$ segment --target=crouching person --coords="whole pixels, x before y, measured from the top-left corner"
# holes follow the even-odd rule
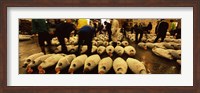
[[[89,57],[91,54],[92,44],[92,40],[95,34],[95,29],[93,27],[87,25],[83,26],[83,27],[79,29],[77,33],[78,33],[78,48],[77,55],[80,55],[81,50],[81,46],[84,44],[86,44],[88,48],[87,49],[86,53]]]
[[[73,23],[72,25],[72,20],[71,19],[67,19],[65,24],[65,21],[64,23],[65,20],[61,20],[60,22],[56,27],[56,33],[55,31],[57,38],[58,36],[58,39],[61,45],[61,52],[67,54],[68,54],[67,47],[66,48],[65,38],[67,38],[69,40],[70,35],[73,30],[75,30],[75,27]]]

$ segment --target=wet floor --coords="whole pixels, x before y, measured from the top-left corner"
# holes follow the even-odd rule
[[[181,72],[181,66],[175,61],[177,60],[169,60],[165,58],[160,57],[154,54],[151,49],[149,49],[145,50],[139,47],[134,43],[130,43],[135,47],[136,51],[136,55],[133,58],[137,59],[144,62],[146,67],[150,70],[151,74],[180,74]],[[32,40],[24,41],[20,41],[19,44],[19,74],[24,74],[26,73],[25,68],[22,68],[23,63],[25,58],[32,54],[40,52],[40,50],[39,45],[38,45],[36,40],[30,39]],[[46,69],[46,74],[55,74],[55,65]],[[97,74],[98,72],[98,66],[91,71],[85,74]],[[74,74],[83,74],[83,67],[82,67],[76,71],[75,72]],[[68,74],[68,68],[70,67],[68,67],[61,71],[61,74]],[[124,54],[121,56],[125,61],[129,56],[125,54]],[[118,55],[114,53],[112,58],[113,60],[118,57],[119,57]],[[113,74],[115,73],[112,67],[111,70],[107,73],[109,74]],[[38,72],[37,68],[33,68],[34,70],[33,74],[37,74]],[[105,53],[99,56],[101,56],[101,58],[103,58],[107,56],[109,56]],[[129,69],[128,69],[127,74],[135,74]]]

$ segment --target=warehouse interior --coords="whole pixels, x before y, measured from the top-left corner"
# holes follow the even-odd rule
[[[34,28],[33,21],[38,19],[33,19],[19,19],[19,74],[72,74],[70,70],[71,66],[73,66],[73,62],[77,57],[82,55],[87,54],[87,57],[81,65],[75,70],[73,70],[73,74],[145,74],[143,72],[144,70],[146,74],[181,74],[181,19],[174,19],[170,18],[162,19],[113,19],[69,19],[53,19],[44,19],[47,30],[51,39],[51,51],[49,51],[48,46],[48,42],[44,41],[45,47],[45,53],[43,53],[39,39],[39,36],[37,32],[33,32]],[[82,23],[78,20],[84,20],[85,24],[95,30],[94,35],[92,38],[92,52],[89,56],[87,53],[89,45],[85,44],[86,40],[85,39],[80,51],[77,49],[79,45],[79,41],[81,28],[86,27],[84,25],[78,29],[78,25]],[[75,29],[69,33],[69,40],[67,37],[64,39],[68,53],[62,51],[63,47],[59,41],[58,37],[59,29],[66,31],[59,25],[68,23],[73,24]],[[75,56],[63,69],[59,68],[59,73],[56,68],[60,61],[62,57],[53,62],[46,61],[52,57],[52,61],[55,59],[51,56],[56,54],[60,54],[65,56],[75,54]],[[99,71],[99,67],[102,59],[107,58],[105,57],[109,57],[112,59],[111,64],[108,64],[107,70],[109,70],[102,73]],[[97,58],[93,58],[95,66],[88,70],[85,69],[85,66],[89,64],[85,61],[92,55],[96,55],[100,57],[100,59],[96,64]],[[124,52],[120,56],[115,50],[117,46],[121,46]],[[168,25],[166,29],[166,33],[162,31],[159,32],[159,28],[162,30],[161,23],[165,23]],[[158,37],[159,33],[165,33],[164,39],[162,42],[162,37],[155,42],[155,39]],[[109,33],[107,28],[107,24],[110,24],[111,36],[111,41],[109,38]],[[130,55],[128,47],[129,46],[134,49],[134,55]],[[37,59],[42,61],[36,65],[30,67],[30,64],[36,62]],[[40,69],[42,63],[51,64],[51,65],[42,68],[43,70]],[[53,54],[47,58],[43,59],[38,57],[43,56],[49,54]],[[111,54],[107,52],[108,46],[112,46],[111,50],[113,50]],[[115,31],[119,34],[114,35],[114,30],[115,26],[118,30]],[[137,61],[132,62],[128,61],[129,58]],[[147,30],[148,24],[151,24],[151,28]],[[118,26],[113,25],[115,20],[118,24]],[[118,72],[120,66],[123,71],[122,72]],[[101,50],[103,49],[105,50],[101,53],[97,50]],[[118,57],[122,59],[122,61],[117,61]],[[116,41],[116,45],[112,44]],[[136,30],[136,23],[138,28]],[[105,48],[99,48],[103,46]],[[42,53],[40,56],[38,53]],[[81,54],[76,54],[78,52]],[[126,48],[127,46],[127,52]]]

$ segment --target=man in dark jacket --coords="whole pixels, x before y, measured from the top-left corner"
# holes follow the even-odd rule
[[[128,22],[126,20],[122,26],[123,33],[124,37],[126,37],[126,33],[128,25]]]
[[[47,43],[47,47],[49,52],[52,52],[51,47],[51,39],[47,25],[45,19],[32,19],[32,33],[35,34],[37,33],[38,35],[39,47],[40,45],[41,51],[45,54],[46,54],[45,47],[45,42],[44,44],[45,40]]]
[[[59,41],[61,45],[61,49],[62,51],[61,52],[68,54],[67,48],[65,42],[65,38],[67,38],[69,40],[70,35],[73,30],[75,30],[75,26],[72,24],[72,20],[71,19],[67,19],[66,23],[63,22],[65,21],[61,21],[56,27],[56,32],[55,33],[58,38]]]
[[[106,26],[106,31],[108,32],[109,40],[110,41],[112,41],[111,37],[112,33],[111,28],[111,24],[105,21],[104,23]]]
[[[100,34],[104,33],[102,32],[103,28],[103,26],[101,22],[99,22],[97,28],[97,34],[99,31],[99,35]]]
[[[155,28],[155,34],[158,34],[158,29],[160,22],[161,21],[157,21],[157,24]]]
[[[136,34],[135,39],[136,43],[139,43],[141,40],[143,36],[143,27],[141,23],[140,22],[139,27],[137,22],[134,26],[135,34]],[[138,38],[138,34],[140,34],[139,41]]]
[[[150,34],[150,32],[152,28],[152,23],[150,21],[148,25],[146,28],[148,34]]]
[[[79,29],[78,34],[78,50],[77,55],[80,55],[81,49],[81,45],[86,44],[88,47],[86,53],[89,57],[91,54],[92,44],[92,40],[94,36],[95,32],[95,29],[93,27],[86,25],[87,26],[83,26],[83,27]]]
[[[161,38],[161,42],[163,42],[166,36],[167,31],[169,24],[166,22],[165,22],[164,18],[162,21],[161,19],[161,22],[158,27],[158,30],[156,31],[158,31],[156,39],[155,38],[154,43],[157,42],[158,39]]]

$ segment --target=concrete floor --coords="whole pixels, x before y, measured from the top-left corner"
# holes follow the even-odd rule
[[[148,49],[146,50],[142,49],[135,44],[133,42],[132,44],[130,44],[134,46],[136,50],[136,54],[134,58],[135,58],[141,61],[145,62],[146,67],[150,70],[152,74],[180,74],[181,72],[181,66],[174,60],[169,60],[158,56],[154,54],[151,50],[152,49]],[[25,58],[32,54],[40,52],[40,50],[39,45],[38,45],[36,40],[34,39],[26,41],[20,41],[19,44],[19,49],[20,53],[19,58],[19,74],[25,74],[26,72],[24,68],[22,68],[23,63]],[[54,66],[47,68],[46,71],[47,74],[55,74],[55,69],[54,71],[55,66]],[[98,67],[96,67],[96,68],[88,73],[85,74],[97,74],[98,72]],[[73,74],[83,74],[83,67],[82,67]],[[61,74],[68,74],[67,72],[69,67],[68,67],[62,71],[61,70]],[[123,56],[122,54],[122,58],[126,60],[128,57],[128,55],[124,54]],[[109,74],[113,74],[115,73],[113,69],[112,69],[107,73]],[[37,74],[38,72],[37,68],[34,68],[34,73],[32,74]],[[133,74],[130,69],[128,69],[127,74]],[[118,57],[114,52],[114,56],[112,58],[113,60]],[[101,58],[108,56],[106,53],[102,55]]]

